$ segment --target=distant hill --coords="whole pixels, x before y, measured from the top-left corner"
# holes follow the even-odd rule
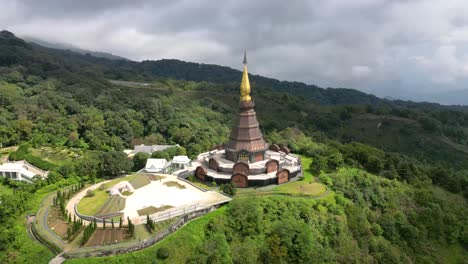
[[[23,38],[26,42],[31,43],[32,43],[45,47],[55,49],[65,50],[69,50],[75,52],[85,55],[88,54],[92,56],[100,58],[104,58],[112,60],[124,60],[129,61],[129,59],[119,56],[104,52],[86,50],[67,43],[58,43],[60,42],[53,43],[33,37],[25,36]]]
[[[59,90],[50,91],[48,97],[63,96],[71,107],[66,111],[62,109],[59,113],[76,113],[79,107],[97,107],[101,112],[112,111],[124,107],[143,113],[150,110],[155,112],[136,122],[144,127],[143,131],[156,131],[169,138],[178,129],[167,127],[172,113],[185,113],[181,102],[185,100],[204,109],[208,108],[224,118],[223,124],[229,123],[236,108],[241,71],[227,67],[174,60],[145,61],[141,62],[108,59],[85,55],[68,50],[51,49],[26,42],[7,31],[1,31],[0,36],[0,72],[0,78],[4,78],[7,82],[18,83],[26,87],[38,77],[43,81],[58,80]],[[252,90],[258,107],[257,112],[265,134],[290,128],[297,128],[309,135],[318,134],[345,143],[356,141],[372,145],[388,151],[403,153],[431,162],[448,162],[453,166],[468,167],[468,106],[445,106],[438,104],[384,99],[352,89],[323,88],[298,82],[281,81],[251,74]],[[175,102],[172,109],[162,112],[167,116],[150,124],[149,119],[162,110],[155,106],[149,108],[140,100],[156,100],[160,97],[167,97]],[[203,148],[199,146],[199,136],[189,149],[193,154],[202,150],[213,143],[210,135]],[[203,115],[195,115],[174,127],[182,127]],[[128,87],[115,80],[149,84]],[[35,94],[41,89],[52,89],[48,84],[40,88],[29,89],[26,94]],[[123,144],[128,144],[134,135],[130,132],[122,136]],[[23,98],[22,92],[18,90],[17,98]],[[10,123],[2,121],[0,115],[0,125]],[[9,121],[13,114],[3,118]],[[16,110],[20,116],[23,110]],[[7,96],[12,91],[4,91]],[[49,108],[58,103],[54,101]],[[134,129],[141,132],[141,128]]]
[[[432,95],[428,95],[428,100],[440,102],[440,103],[450,105],[468,105],[468,89],[464,89],[466,90],[446,91],[448,92],[439,93]]]

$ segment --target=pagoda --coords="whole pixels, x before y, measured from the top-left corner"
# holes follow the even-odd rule
[[[254,101],[250,95],[250,84],[248,76],[246,54],[244,51],[243,70],[242,79],[240,87],[240,100],[239,109],[236,122],[231,131],[230,137],[228,142],[225,146],[226,159],[236,162],[238,161],[247,162],[257,162],[265,159],[265,153],[268,147],[263,138],[256,115]]]
[[[203,181],[212,182],[219,184],[231,183],[238,187],[246,187],[263,186],[271,184],[281,184],[289,181],[302,173],[302,169],[301,162],[299,157],[291,153],[287,147],[274,144],[268,145],[264,140],[256,114],[254,101],[250,93],[251,89],[248,75],[246,54],[244,51],[243,69],[242,78],[240,86],[240,98],[239,107],[236,120],[232,128],[228,142],[224,145],[215,146],[211,151],[200,154],[192,164],[194,168],[193,172],[197,178]]]

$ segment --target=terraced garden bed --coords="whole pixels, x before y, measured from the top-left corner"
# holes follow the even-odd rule
[[[123,228],[105,229],[98,228],[93,234],[86,244],[85,245],[86,247],[108,245],[118,243],[130,238],[127,228]]]
[[[62,215],[60,211],[56,208],[54,207],[50,207],[49,210],[47,220],[47,224],[51,230],[52,230],[64,240],[68,239],[67,238],[67,230],[70,224],[66,221],[62,220]]]
[[[187,188],[183,185],[177,182],[173,181],[170,181],[166,182],[163,184],[169,187],[175,187],[179,189],[185,189]]]
[[[125,198],[124,198],[119,195],[111,195],[94,215],[97,216],[111,216],[112,214],[112,217],[116,216],[120,214],[119,212],[123,210],[125,207]]]
[[[151,215],[155,213],[164,211],[168,209],[173,208],[173,206],[168,205],[164,205],[160,207],[157,207],[151,206],[138,210],[137,211],[140,216],[147,215]]]
[[[135,176],[135,177],[129,181],[133,188],[138,189],[147,185],[151,183],[151,181],[148,175],[140,174],[136,175]]]
[[[156,175],[150,174],[148,175],[147,175],[150,180],[153,181],[158,181],[166,178],[167,177],[160,175]]]

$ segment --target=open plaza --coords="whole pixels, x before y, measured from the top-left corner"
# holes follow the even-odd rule
[[[114,180],[96,184],[83,190],[67,203],[67,210],[74,211],[76,206],[77,215],[95,217],[99,219],[121,217],[126,220],[128,216],[134,224],[139,224],[144,223],[147,215],[155,218],[172,217],[205,207],[227,202],[230,198],[218,192],[209,190],[203,190],[186,181],[180,180],[177,176],[165,174],[137,174]],[[89,210],[92,204],[92,210]]]

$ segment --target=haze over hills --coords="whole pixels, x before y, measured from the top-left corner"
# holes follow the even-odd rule
[[[109,53],[105,52],[95,51],[86,50],[71,44],[65,43],[57,43],[59,42],[52,43],[45,40],[27,36],[21,37],[26,41],[30,43],[34,43],[44,47],[51,48],[55,49],[68,50],[79,53],[84,55],[89,54],[92,56],[100,58],[105,58],[113,60],[129,60],[129,59]]]

